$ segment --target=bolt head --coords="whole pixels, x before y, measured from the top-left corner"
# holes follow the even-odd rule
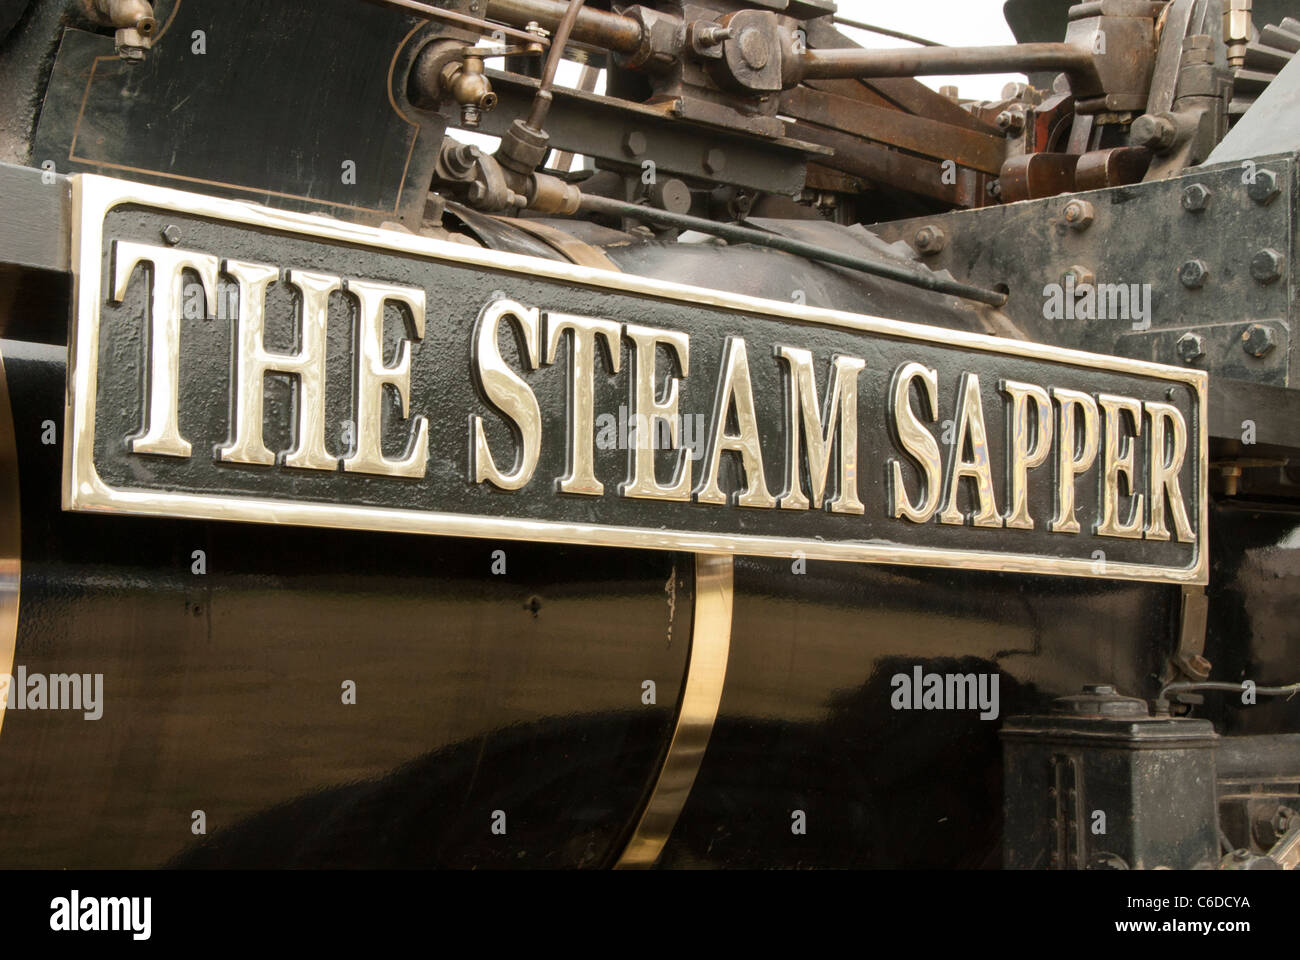
[[[1089,201],[1074,199],[1066,204],[1063,214],[1065,222],[1074,230],[1086,230],[1093,222],[1095,218],[1095,209]]]
[[[1247,185],[1247,192],[1251,199],[1257,203],[1263,205],[1267,204],[1277,197],[1280,191],[1279,181],[1276,172],[1266,169],[1257,169],[1252,182]]]
[[[645,135],[638,131],[630,131],[625,136],[623,142],[623,149],[626,154],[631,157],[636,157],[642,155],[645,151],[647,147],[647,141]]]
[[[914,238],[914,246],[920,252],[927,255],[936,254],[945,248],[947,243],[947,236],[944,230],[936,225],[931,224],[924,226],[918,230]]]
[[[1176,347],[1179,358],[1184,364],[1190,364],[1205,355],[1205,341],[1203,336],[1196,333],[1190,332],[1182,335],[1178,341]]]
[[[1258,324],[1250,324],[1242,333],[1241,337],[1243,348],[1248,354],[1257,358],[1261,358],[1268,354],[1275,346],[1275,341],[1272,329],[1268,325]]]
[[[1008,109],[999,113],[995,119],[996,125],[1003,130],[1013,134],[1019,133],[1025,127],[1026,119],[1023,109]]]
[[[707,151],[704,161],[704,167],[707,172],[712,173],[720,173],[725,167],[726,159],[724,151],[719,148],[712,148]]]
[[[1204,285],[1209,275],[1208,265],[1201,259],[1189,259],[1179,269],[1179,278],[1183,285],[1190,289],[1198,289]]]
[[[1157,151],[1166,150],[1173,145],[1177,138],[1177,129],[1166,116],[1144,114],[1133,121],[1130,130],[1130,141],[1133,145],[1145,147]]]
[[[1079,265],[1072,265],[1062,276],[1063,285],[1073,279],[1073,284],[1076,290],[1083,287],[1095,284],[1096,278],[1095,274],[1092,270],[1085,266]]]
[[[175,245],[179,243],[182,237],[180,229],[176,225],[170,224],[160,230],[162,238],[170,245]]]
[[[1213,192],[1207,187],[1199,183],[1193,183],[1184,189],[1182,195],[1182,205],[1185,210],[1192,212],[1200,212],[1205,210],[1208,206]]]
[[[1250,266],[1252,277],[1262,284],[1268,284],[1277,281],[1281,276],[1284,264],[1283,255],[1277,250],[1270,248],[1264,248],[1255,253],[1252,258]]]

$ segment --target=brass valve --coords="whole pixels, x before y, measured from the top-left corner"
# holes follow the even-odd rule
[[[146,0],[80,0],[82,9],[89,18],[102,26],[115,28],[115,48],[120,58],[131,63],[142,61],[151,44],[157,25],[152,4]]]
[[[482,112],[490,110],[497,104],[498,98],[484,72],[483,58],[471,49],[466,52],[462,62],[449,62],[442,68],[442,84],[461,107],[461,122],[465,128],[477,128]]]

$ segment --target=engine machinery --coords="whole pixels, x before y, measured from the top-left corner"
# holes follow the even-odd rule
[[[832,0],[8,0],[0,10],[0,607],[0,864],[11,867],[951,867],[1295,869],[1300,844],[1300,628],[1291,612],[1300,560],[1300,353],[1293,347],[1300,212],[1300,7],[1283,0],[1007,0],[1016,45],[863,47],[840,29],[898,32],[841,18]],[[1025,73],[991,102],[918,82],[917,76]]]

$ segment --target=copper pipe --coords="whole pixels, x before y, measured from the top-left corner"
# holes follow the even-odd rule
[[[531,106],[526,124],[537,131],[542,129],[552,101],[551,91],[565,47],[572,32],[575,23],[583,8],[584,0],[569,0],[563,17],[556,28],[551,48],[546,60],[538,89]]]

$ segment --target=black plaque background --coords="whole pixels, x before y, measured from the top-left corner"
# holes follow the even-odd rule
[[[1000,378],[1172,402],[1185,414],[1191,436],[1180,482],[1194,527],[1198,522],[1196,465],[1200,426],[1193,389],[1154,378],[913,341],[574,284],[228,224],[177,213],[125,206],[111,210],[105,221],[99,381],[94,461],[102,478],[114,487],[390,507],[458,514],[744,535],[865,542],[1088,559],[1103,549],[1107,561],[1184,567],[1193,563],[1194,545],[1096,537],[1090,531],[1097,515],[1099,463],[1076,484],[1081,535],[1050,534],[1054,458],[1030,474],[1029,499],[1035,531],[912,524],[886,515],[888,459],[897,456],[887,428],[887,391],[896,366],[914,359],[939,370],[939,423],[954,419],[957,388],[963,371],[979,372],[1000,510],[1006,511],[1004,396],[997,389]],[[509,427],[474,389],[469,348],[477,313],[496,290],[527,305],[685,331],[691,335],[690,374],[680,384],[680,412],[709,420],[725,336],[743,336],[747,344],[769,491],[778,496],[784,487],[786,441],[782,366],[772,354],[777,342],[812,350],[823,404],[830,358],[839,353],[866,360],[859,382],[859,490],[866,516],[625,499],[616,490],[628,473],[628,450],[595,450],[596,475],[607,486],[602,497],[560,495],[554,482],[567,471],[567,346],[562,346],[553,365],[525,375],[543,409],[543,450],[533,480],[513,494],[469,482],[469,418],[483,414],[495,456],[505,469],[512,463],[514,439]],[[138,269],[122,305],[107,302],[110,240],[120,238],[158,244],[162,226],[179,226],[182,248],[276,265],[425,287],[428,301],[425,338],[413,349],[411,411],[430,419],[430,454],[426,477],[413,480],[216,463],[210,451],[229,440],[233,319],[182,320],[180,425],[195,454],[188,460],[130,454],[129,439],[143,427],[145,272]],[[342,457],[341,424],[351,418],[353,321],[348,297],[338,294],[332,302],[327,400],[329,449]],[[265,438],[271,450],[288,450],[295,390],[290,377],[268,377]],[[630,357],[625,343],[620,373],[613,376],[597,361],[596,414],[630,410]],[[276,283],[268,303],[268,349],[288,350],[294,346],[290,292]],[[385,453],[401,454],[410,430],[391,396],[385,408]],[[723,454],[722,489],[743,487],[738,455]],[[389,354],[404,328],[392,306],[386,329]],[[502,355],[518,370],[519,345],[503,330]],[[666,483],[678,452],[659,451],[659,477]],[[959,502],[969,514],[972,483],[965,480]],[[914,498],[917,474],[904,458]],[[668,368],[666,353],[660,357],[660,385]],[[695,462],[692,481],[698,483],[704,462]],[[1139,456],[1138,491],[1146,487]]]

